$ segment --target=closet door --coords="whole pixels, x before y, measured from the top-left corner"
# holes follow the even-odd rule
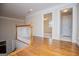
[[[20,25],[16,27],[17,29],[17,34],[16,47],[17,49],[20,48],[28,47],[31,43],[31,26],[29,25]]]

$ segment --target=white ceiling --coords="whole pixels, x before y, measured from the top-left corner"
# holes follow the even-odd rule
[[[2,8],[0,11],[3,12],[0,14],[1,16],[6,16],[6,17],[13,17],[13,18],[24,18],[29,13],[29,9],[33,9],[33,11],[31,13],[38,11],[43,9],[49,8],[56,5],[58,5],[59,3],[3,3],[3,4],[0,4],[1,9]],[[2,11],[1,10],[2,10]]]

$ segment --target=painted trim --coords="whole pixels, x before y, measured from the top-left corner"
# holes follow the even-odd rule
[[[10,20],[21,21],[25,22],[24,21],[23,19],[12,18],[3,16],[0,16],[0,18]]]

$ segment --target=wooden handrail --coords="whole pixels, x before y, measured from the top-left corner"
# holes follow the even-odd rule
[[[29,45],[29,44],[21,40],[17,39],[17,41],[19,41],[25,44]]]
[[[30,25],[16,25],[16,27],[22,27],[26,26],[29,27],[33,27]]]

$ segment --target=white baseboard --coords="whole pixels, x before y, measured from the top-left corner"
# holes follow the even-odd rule
[[[62,38],[59,40],[65,41],[72,42],[72,39],[70,38]]]

